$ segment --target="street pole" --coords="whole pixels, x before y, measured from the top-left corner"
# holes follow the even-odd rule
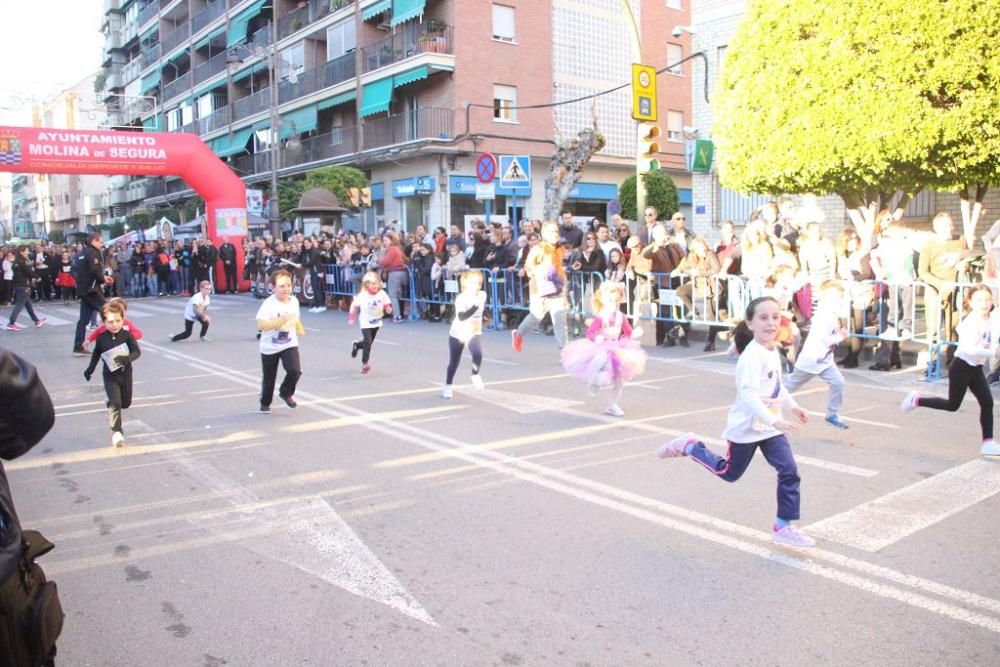
[[[642,222],[642,217],[646,204],[646,191],[643,179],[641,161],[642,157],[642,123],[636,122],[636,158],[635,162],[636,176],[636,215],[638,224]],[[630,4],[629,0],[621,0],[622,10],[632,29],[631,31],[633,56],[633,62],[642,64],[641,39],[641,33]],[[634,100],[634,90],[632,95]]]
[[[271,197],[270,195],[269,210],[272,236],[276,241],[281,239],[281,223],[278,205],[278,169],[277,158],[279,142],[278,131],[276,120],[278,105],[278,97],[275,72],[276,64],[276,29],[275,22],[272,17],[270,34],[271,38],[270,52],[268,56],[268,70],[270,93],[270,160],[271,164],[270,185]]]

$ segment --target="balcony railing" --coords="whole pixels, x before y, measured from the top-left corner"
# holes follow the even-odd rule
[[[365,123],[363,129],[363,148],[368,149],[382,147],[422,139],[448,139],[452,137],[453,110],[447,108],[419,107],[415,110],[387,117],[369,119]]]
[[[209,4],[207,8],[194,15],[191,21],[192,29],[194,35],[207,26],[214,20],[225,13],[226,9],[226,5],[225,0],[216,0],[211,4]]]
[[[169,53],[172,49],[181,44],[190,37],[190,24],[186,21],[161,38],[161,46],[163,53]]]
[[[350,154],[356,152],[356,138],[355,127],[335,128],[332,132],[301,139],[302,149],[297,155],[286,151],[284,155],[286,167],[326,160]]]
[[[158,4],[155,0],[151,0],[151,2],[146,6],[140,9],[138,13],[137,25],[142,26],[152,19],[157,15],[159,8]]]
[[[230,167],[236,174],[240,176],[269,173],[271,172],[270,151],[266,150],[255,154],[239,154],[230,158],[228,162]]]
[[[233,115],[233,122],[240,120],[266,110],[270,107],[271,96],[271,90],[266,88],[258,91],[249,96],[236,100],[231,103]]]
[[[278,31],[278,38],[282,39],[342,8],[353,4],[356,0],[311,0],[302,6],[278,19],[277,27]]]
[[[354,77],[356,72],[354,53],[349,53],[325,64],[302,73],[298,75],[295,82],[283,81],[279,84],[279,102],[284,103],[318,91],[345,81]]]
[[[121,0],[104,0],[104,12],[106,13],[110,11],[120,11]]]
[[[187,72],[176,79],[163,85],[163,89],[162,100],[164,103],[181,94],[189,90],[192,84],[192,72]]]
[[[229,121],[229,107],[226,106],[216,110],[206,117],[198,119],[197,124],[197,133],[201,135],[226,126]]]
[[[226,59],[227,53],[224,51],[217,54],[204,63],[195,67],[193,71],[194,75],[194,83],[198,84],[226,70]]]
[[[159,43],[158,43],[151,46],[146,50],[140,53],[139,60],[141,68],[144,69],[158,62],[159,62],[161,53]]]
[[[427,22],[419,24],[407,24],[397,33],[378,42],[362,47],[362,60],[364,74],[422,53],[440,53],[453,54],[453,28],[435,23],[429,25]]]

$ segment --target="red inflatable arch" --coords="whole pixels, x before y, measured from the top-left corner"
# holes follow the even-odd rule
[[[195,134],[75,130],[0,126],[0,171],[24,173],[167,176],[173,174],[185,180],[206,202],[208,235],[215,243],[226,238],[235,245],[237,252],[237,276],[242,288],[248,287],[248,282],[240,280],[244,261],[242,239],[247,233],[246,189],[244,183]],[[215,271],[217,282],[222,290],[228,289],[220,262]]]

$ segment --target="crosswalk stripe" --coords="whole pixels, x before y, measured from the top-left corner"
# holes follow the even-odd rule
[[[35,311],[39,318],[44,318],[46,321],[46,326],[60,326],[73,324],[74,326],[76,322],[75,319],[71,321],[62,318],[52,314],[51,311],[46,311],[36,308]]]

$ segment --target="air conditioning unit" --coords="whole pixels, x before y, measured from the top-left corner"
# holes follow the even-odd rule
[[[377,29],[380,30],[388,32],[391,31],[391,27],[390,23],[386,22],[381,22],[377,24]]]

